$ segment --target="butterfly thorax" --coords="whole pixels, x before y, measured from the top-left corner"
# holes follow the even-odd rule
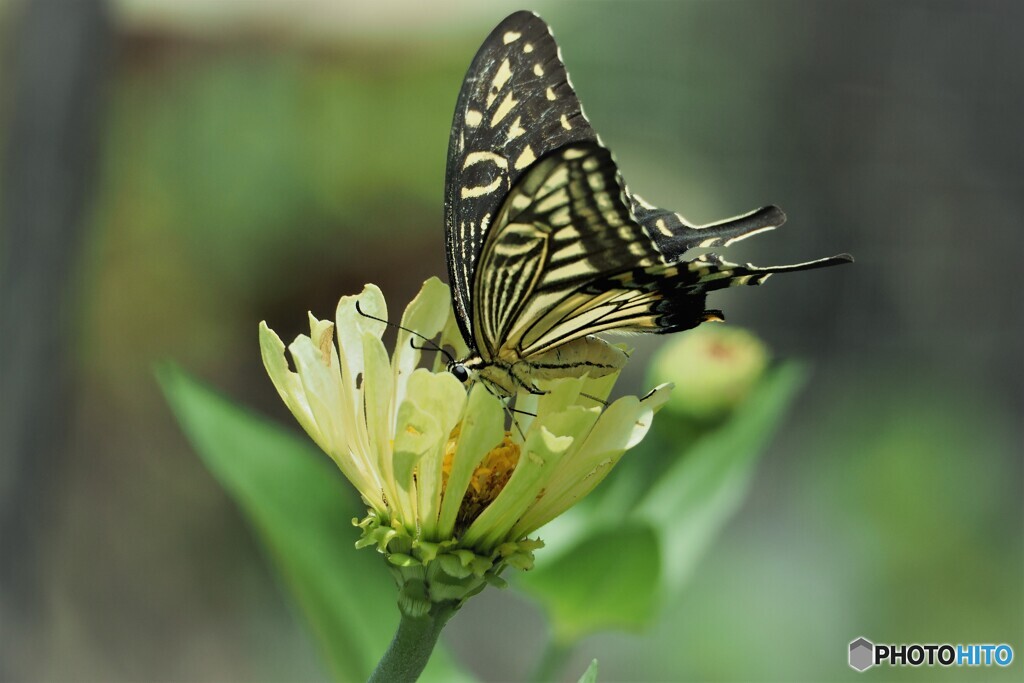
[[[546,393],[541,385],[547,380],[588,375],[592,378],[601,377],[621,369],[628,357],[623,349],[594,336],[586,336],[543,352],[524,357],[511,348],[503,347],[494,358],[486,358],[480,353],[473,353],[464,359],[449,362],[447,369],[461,381],[482,381],[492,392],[505,396],[511,396],[521,391],[536,394]]]

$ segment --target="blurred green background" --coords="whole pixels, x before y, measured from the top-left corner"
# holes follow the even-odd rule
[[[4,147],[0,219],[0,677],[18,680],[318,680],[328,675],[236,509],[187,445],[153,381],[153,362],[170,358],[252,408],[292,425],[259,361],[255,325],[264,318],[287,340],[302,330],[307,310],[328,315],[339,297],[375,281],[397,309],[429,275],[444,275],[442,188],[451,114],[465,70],[482,38],[517,5],[319,0],[0,0],[0,133]],[[702,223],[775,202],[791,217],[785,229],[739,245],[731,253],[759,264],[792,262],[849,250],[855,266],[774,279],[762,290],[718,293],[711,303],[764,338],[778,356],[810,360],[814,375],[760,467],[751,498],[700,565],[684,595],[646,635],[597,635],[584,641],[568,670],[579,673],[598,656],[603,680],[854,680],[845,660],[847,643],[861,634],[876,642],[1007,642],[1018,655],[1011,670],[886,670],[888,678],[1020,679],[1024,654],[1023,306],[1018,271],[1024,247],[1024,67],[1017,35],[1024,4],[982,1],[697,0],[678,2],[537,2],[530,6],[552,23],[580,98],[633,189]],[[514,591],[487,590],[456,616],[443,637],[454,653],[483,681],[525,677],[546,636],[537,607]],[[619,386],[642,394],[644,361],[663,339],[633,339],[641,356]]]

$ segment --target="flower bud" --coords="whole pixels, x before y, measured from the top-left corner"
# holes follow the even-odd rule
[[[663,346],[655,356],[650,369],[650,378],[658,382],[673,382],[675,387],[666,404],[667,409],[697,420],[710,420],[723,417],[742,401],[761,377],[768,364],[769,356],[768,350],[761,340],[745,329],[728,326],[707,324],[677,336]]]

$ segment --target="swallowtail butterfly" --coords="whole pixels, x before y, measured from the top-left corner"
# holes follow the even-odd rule
[[[723,319],[720,311],[704,309],[707,292],[735,285],[760,285],[773,273],[819,268],[853,261],[845,254],[810,262],[762,268],[731,263],[710,252],[685,260],[688,249],[724,246],[782,225],[786,215],[772,205],[735,218],[701,226],[691,225],[677,213],[650,205],[626,187],[611,156],[585,117],[547,23],[531,12],[520,11],[504,19],[485,40],[470,66],[459,94],[451,130],[446,172],[445,215],[447,265],[455,315],[470,355],[447,366],[459,380],[480,379],[495,391],[509,396],[521,390],[540,394],[536,381],[567,376],[603,376],[623,366],[625,353],[593,334],[606,331],[666,333],[689,329],[705,321]]]

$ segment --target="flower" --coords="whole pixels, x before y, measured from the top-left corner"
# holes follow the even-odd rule
[[[649,376],[674,382],[678,387],[667,402],[668,409],[699,421],[717,419],[727,414],[744,400],[763,375],[768,365],[769,353],[763,342],[748,330],[720,325],[702,325],[668,342],[656,353],[650,368]]]
[[[435,357],[431,368],[420,367],[423,350],[410,331],[454,349],[457,355],[466,351],[452,313],[448,286],[431,277],[405,311],[390,360],[382,339],[389,313],[379,288],[368,284],[360,295],[341,298],[334,323],[309,316],[311,334],[298,336],[288,347],[296,371],[290,370],[282,341],[264,322],[260,324],[260,342],[264,364],[278,392],[309,436],[330,456],[369,506],[367,517],[353,522],[363,530],[357,547],[374,546],[386,557],[400,587],[400,606],[407,615],[425,614],[433,603],[450,602],[457,605],[489,583],[502,583],[498,576],[505,567],[531,568],[534,550],[544,545],[528,536],[584,497],[604,478],[621,457],[647,434],[654,412],[668,399],[669,384],[659,387],[642,399],[630,395],[603,405],[617,376],[556,380],[545,385],[548,393],[539,396],[523,393],[516,397],[514,413],[480,382],[468,388],[444,369],[443,358]]]

